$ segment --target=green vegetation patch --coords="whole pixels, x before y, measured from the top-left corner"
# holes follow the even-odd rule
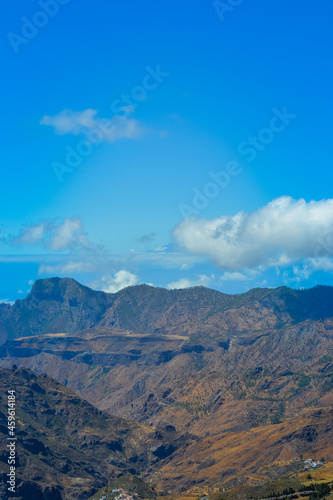
[[[308,386],[311,382],[311,377],[307,375],[302,375],[298,383],[298,387],[300,388],[304,388]]]

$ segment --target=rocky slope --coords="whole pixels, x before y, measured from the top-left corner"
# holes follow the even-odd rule
[[[8,462],[7,391],[12,389],[16,390],[16,454],[17,488],[15,498],[21,498],[25,500],[42,500],[81,499],[88,498],[100,488],[116,478],[127,473],[137,475],[144,471],[157,470],[168,455],[167,449],[175,450],[192,442],[192,437],[176,434],[173,428],[163,428],[155,429],[104,414],[46,375],[36,376],[29,370],[6,370],[0,369],[0,458],[2,475],[0,488],[1,498],[7,498],[6,474],[9,470]]]

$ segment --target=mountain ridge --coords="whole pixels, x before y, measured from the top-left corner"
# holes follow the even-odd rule
[[[205,333],[222,330],[240,330],[253,329],[255,323],[261,323],[262,327],[275,327],[300,322],[306,319],[316,320],[330,317],[333,306],[333,287],[319,286],[306,290],[296,290],[285,287],[271,288],[255,288],[243,294],[230,295],[209,288],[199,287],[177,290],[170,290],[144,285],[131,286],[114,293],[109,293],[93,290],[70,278],[49,278],[37,280],[34,284],[30,293],[26,298],[17,300],[13,305],[2,304],[0,308],[0,333],[7,339],[46,333],[76,333],[85,329],[97,327],[104,328],[111,327],[152,333],[157,332],[174,334],[188,331],[199,332],[201,326]],[[184,321],[187,325],[184,329]]]

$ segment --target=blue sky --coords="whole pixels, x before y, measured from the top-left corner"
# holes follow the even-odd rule
[[[333,8],[329,1],[317,6],[306,0],[302,5],[281,0],[191,1],[159,3],[144,1],[114,5],[107,1],[49,0],[26,0],[7,4],[1,20],[2,92],[2,172],[0,244],[0,301],[25,297],[34,279],[51,276],[69,276],[96,288],[114,292],[122,286],[144,282],[165,287],[182,287],[200,284],[233,294],[258,286],[309,287],[320,283],[333,285],[333,205],[331,156],[332,78],[331,52],[333,35],[330,25]]]

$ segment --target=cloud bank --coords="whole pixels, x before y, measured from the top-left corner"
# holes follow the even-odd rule
[[[303,199],[295,200],[288,196],[283,196],[272,201],[265,206],[249,214],[240,212],[233,216],[225,215],[212,220],[191,218],[186,219],[175,227],[173,234],[178,244],[191,254],[195,255],[206,256],[218,267],[230,271],[240,271],[246,269],[265,269],[276,266],[284,266],[308,259],[314,264],[317,270],[322,266],[327,269],[330,265],[327,253],[322,242],[327,242],[328,235],[333,232],[333,199],[307,202]]]

